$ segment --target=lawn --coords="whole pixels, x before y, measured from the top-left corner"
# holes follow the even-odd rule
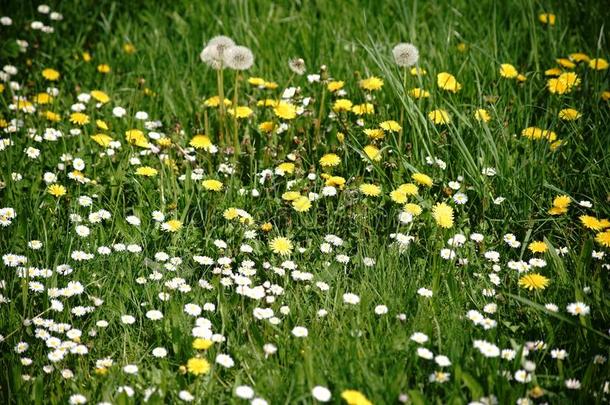
[[[8,404],[158,404],[169,403],[242,404],[536,404],[607,403],[610,399],[610,85],[609,8],[601,1],[336,0],[58,1],[45,4],[6,0],[0,10],[0,402]]]

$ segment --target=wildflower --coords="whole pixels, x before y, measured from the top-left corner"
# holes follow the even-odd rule
[[[298,212],[305,212],[309,210],[312,204],[308,197],[302,196],[298,197],[300,198],[295,199],[292,203],[293,208]]]
[[[548,248],[545,242],[541,241],[533,241],[535,242],[531,242],[528,246],[528,249],[533,253],[542,253],[546,252]]]
[[[398,66],[403,67],[409,67],[414,65],[418,62],[419,56],[419,52],[417,48],[413,44],[407,43],[399,43],[392,48],[392,53],[395,61]]]
[[[356,390],[345,390],[341,393],[341,397],[347,402],[347,405],[372,405],[372,403],[360,392]]]
[[[598,59],[591,59],[589,62],[589,68],[593,69],[594,70],[604,70],[608,69],[609,65],[609,64],[606,60],[601,58],[596,58]]]
[[[598,219],[594,217],[587,215],[583,215],[578,218],[584,226],[589,229],[597,231],[610,227],[610,221],[606,219]]]
[[[275,253],[283,256],[288,255],[293,251],[293,245],[291,240],[285,237],[277,237],[270,241],[269,245],[273,253]]]
[[[513,65],[507,63],[500,65],[500,75],[505,78],[512,79],[517,77],[519,73]]]
[[[359,190],[365,195],[371,197],[376,197],[380,195],[381,193],[381,188],[375,184],[363,183],[364,184],[360,185]]]
[[[196,338],[192,343],[192,347],[197,350],[206,350],[210,347],[211,347],[213,343],[211,340],[207,339],[200,338]]]
[[[189,359],[186,366],[189,373],[198,376],[198,375],[207,374],[211,368],[209,362],[204,359],[195,357]]]
[[[104,92],[100,90],[94,90],[90,92],[91,97],[97,101],[103,104],[104,104],[110,101],[110,97]]]
[[[289,61],[289,66],[290,70],[296,74],[301,76],[302,75],[306,72],[305,61],[301,58],[294,58]]]
[[[393,120],[390,120],[379,123],[380,127],[385,131],[394,132],[399,132],[402,128],[399,123]]]
[[[343,299],[344,303],[348,304],[355,305],[360,303],[360,298],[358,295],[351,293],[347,293],[343,294]]]
[[[319,402],[329,402],[332,396],[331,392],[326,388],[322,386],[315,386],[312,390],[312,395],[315,400]]]
[[[106,74],[110,72],[111,71],[111,67],[107,64],[101,64],[97,66],[97,71],[101,73]]]
[[[373,161],[380,161],[382,156],[381,157],[381,152],[376,146],[372,145],[368,145],[364,147],[363,151],[367,158]]]
[[[474,114],[477,121],[482,122],[489,122],[491,118],[488,111],[484,109],[477,109]]]
[[[328,153],[330,154],[326,154],[320,158],[319,162],[322,167],[333,167],[338,166],[341,162],[341,160],[338,155],[337,155],[333,153]]]
[[[231,47],[235,46],[235,42],[230,38],[226,36],[216,36],[211,39],[210,40],[200,54],[200,59],[214,69],[218,70],[224,68],[223,54]]]
[[[414,98],[417,99],[424,98],[428,98],[430,97],[430,93],[427,91],[423,89],[419,88],[414,88],[409,91],[409,95]]]
[[[610,231],[604,231],[606,232],[601,232],[596,235],[595,240],[596,242],[605,247],[610,248]]]
[[[90,121],[89,116],[83,113],[79,112],[75,112],[70,115],[70,122],[74,124],[83,125],[88,124]]]
[[[443,228],[449,228],[453,227],[453,208],[445,203],[438,203],[432,208],[432,213],[433,217],[438,225]]]
[[[153,177],[157,175],[158,171],[155,169],[151,167],[147,166],[141,166],[143,167],[138,167],[136,170],[136,175],[144,176],[149,177]]]
[[[295,326],[292,330],[291,334],[292,333],[295,337],[301,338],[304,338],[308,336],[308,332],[307,328],[300,326]]]
[[[442,125],[447,124],[451,122],[451,118],[449,114],[446,110],[442,109],[436,109],[428,113],[428,118],[435,124],[439,125],[444,124]]]
[[[437,75],[437,84],[439,88],[455,93],[461,90],[462,86],[456,79],[452,74],[446,72],[442,72]]]
[[[290,120],[295,118],[297,114],[296,106],[293,105],[293,104],[281,101],[278,105],[274,107],[274,112],[276,116],[282,119],[286,120]]]
[[[335,92],[343,88],[344,86],[344,81],[332,81],[328,83],[327,86],[328,91],[333,92]]]
[[[547,24],[551,26],[555,25],[556,18],[555,14],[549,13],[540,13],[538,17],[539,21],[543,24]]]
[[[332,108],[334,112],[349,111],[351,110],[353,105],[351,101],[347,99],[337,99],[334,103]]]
[[[561,110],[558,115],[560,119],[564,120],[565,121],[572,121],[576,120],[581,117],[582,113],[581,115],[577,110],[569,108],[567,108]]]
[[[202,185],[206,190],[211,191],[221,191],[223,187],[223,183],[217,180],[213,179],[209,179],[202,182]]]
[[[57,198],[64,196],[67,192],[66,188],[62,185],[58,184],[52,184],[47,188],[47,192],[51,195]]]
[[[354,105],[352,108],[352,112],[357,115],[373,114],[375,110],[373,104],[369,103],[363,103],[365,104]]]
[[[522,276],[519,280],[519,286],[520,286],[529,290],[542,290],[546,288],[549,283],[549,279],[537,273],[529,273]]]
[[[590,312],[590,307],[587,305],[581,302],[577,302],[573,303],[570,303],[566,308],[568,312],[572,315],[577,316],[585,316],[589,314]]]
[[[413,173],[411,177],[416,183],[427,187],[432,187],[433,183],[433,180],[428,175],[421,173]]]
[[[163,223],[161,226],[161,230],[168,232],[176,232],[181,229],[183,224],[180,220],[174,219]]]
[[[384,83],[383,80],[375,76],[373,76],[366,79],[361,80],[359,84],[362,89],[370,91],[375,91],[381,89]]]
[[[56,81],[60,78],[60,73],[56,70],[51,68],[47,68],[42,71],[42,76],[47,80],[52,81]]]
[[[254,61],[254,56],[251,50],[244,46],[232,46],[227,48],[223,54],[223,61],[225,65],[231,69],[238,70],[247,70],[253,65]]]
[[[243,118],[247,118],[251,116],[253,114],[253,110],[246,106],[238,106],[234,108],[230,108],[226,111],[231,115],[234,116],[239,119]]]

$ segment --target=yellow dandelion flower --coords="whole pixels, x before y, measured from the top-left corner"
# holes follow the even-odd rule
[[[345,390],[341,393],[341,397],[346,401],[347,405],[373,405],[362,393],[356,390]]]
[[[353,105],[351,101],[347,99],[337,99],[333,104],[332,110],[336,112],[349,111],[351,110]]]
[[[60,73],[56,70],[51,68],[47,68],[42,71],[42,75],[46,80],[53,81],[57,81],[60,77]]]
[[[448,124],[451,120],[451,118],[447,111],[443,109],[437,109],[428,113],[428,118],[435,124],[439,125]]]
[[[610,231],[606,231],[598,233],[597,233],[595,238],[596,242],[603,246],[607,248],[610,248]]]
[[[324,185],[328,186],[343,188],[346,182],[345,178],[344,178],[340,176],[332,176],[328,178],[327,178]]]
[[[285,174],[286,173],[290,174],[294,173],[295,168],[295,164],[291,162],[285,162],[280,164],[279,164],[276,169],[280,172]]]
[[[139,147],[146,148],[150,147],[149,146],[149,142],[148,142],[146,137],[142,131],[138,129],[132,129],[125,132],[126,138],[126,140],[131,144],[133,144]]]
[[[196,149],[198,149],[209,150],[213,145],[209,137],[205,135],[199,134],[193,137],[189,143],[190,146]]]
[[[554,206],[549,209],[548,213],[553,216],[562,215],[568,212],[568,209],[563,207],[558,207]]]
[[[128,54],[132,54],[136,52],[136,49],[134,45],[130,43],[125,43],[122,48],[125,53]]]
[[[270,223],[268,222],[261,224],[260,229],[264,232],[269,232],[273,229],[273,225]]]
[[[578,218],[584,226],[589,229],[596,231],[602,230],[606,228],[610,227],[610,222],[606,219],[598,219],[594,217],[587,215],[583,215]]]
[[[339,156],[333,153],[329,153],[324,155],[320,158],[319,162],[322,167],[334,167],[338,166],[341,162],[341,160]]]
[[[200,338],[196,338],[192,343],[192,345],[193,349],[198,350],[206,350],[210,348],[213,344],[213,341],[208,339]]]
[[[44,114],[43,114],[46,119],[53,122],[58,122],[61,120],[61,116],[58,114],[54,112],[49,111],[45,111]]]
[[[427,91],[423,89],[419,88],[414,88],[409,91],[409,95],[414,98],[417,99],[424,98],[428,98],[430,97],[430,93]]]
[[[106,74],[110,72],[111,71],[111,67],[107,64],[99,64],[97,67],[97,71],[100,73]]]
[[[381,89],[384,83],[383,80],[375,76],[373,76],[366,79],[361,80],[359,84],[362,89],[370,91],[375,91]]]
[[[66,188],[62,185],[56,183],[48,186],[47,191],[49,194],[57,198],[64,196],[67,192]]]
[[[258,125],[258,129],[262,132],[267,134],[272,132],[276,127],[274,122],[270,121],[267,121],[263,122]]]
[[[589,62],[590,60],[589,56],[583,53],[573,53],[569,55],[569,59],[570,59],[573,61],[578,63],[583,62]]]
[[[425,69],[418,67],[412,67],[410,70],[410,74],[413,76],[423,76],[427,74],[427,72]]]
[[[491,118],[488,111],[485,109],[477,109],[474,115],[476,120],[480,122],[485,122],[485,123],[489,122]]]
[[[365,104],[360,104],[352,106],[352,112],[357,115],[361,115],[374,114],[374,105],[370,103],[363,103]]]
[[[234,116],[239,119],[246,118],[250,117],[253,113],[253,110],[246,106],[239,106],[235,108],[229,108],[227,111],[230,115]]]
[[[439,88],[455,93],[461,90],[462,86],[453,75],[447,72],[442,72],[437,75],[437,84]]]
[[[104,130],[108,130],[109,128],[105,121],[98,119],[97,121],[96,119],[96,124],[97,128]]]
[[[45,92],[46,93],[39,93],[35,96],[34,97],[33,101],[38,104],[41,105],[47,104],[51,102],[52,102],[53,98],[52,96]]]
[[[81,56],[82,56],[83,61],[88,63],[89,62],[92,60],[92,57],[90,53],[85,51],[86,52],[83,52]]]
[[[422,185],[428,187],[432,187],[433,183],[433,182],[432,178],[427,175],[423,173],[413,173],[411,177],[413,181],[415,181],[417,184]]]
[[[523,275],[519,280],[517,284],[523,288],[530,290],[530,291],[535,290],[543,290],[548,286],[549,282],[548,278],[537,273],[531,273]]]
[[[554,198],[553,202],[553,206],[555,207],[562,208],[566,208],[570,205],[571,201],[571,198],[567,195],[559,195]]]
[[[420,215],[423,211],[422,207],[420,205],[413,203],[407,203],[403,208],[404,211],[411,214],[411,215],[416,216]]]
[[[594,70],[604,70],[608,69],[609,65],[609,64],[605,59],[599,58],[595,58],[597,59],[591,59],[589,62],[589,67]]]
[[[277,237],[269,242],[269,246],[272,252],[279,255],[283,256],[290,255],[293,249],[293,244],[291,240],[285,237]]]
[[[149,177],[153,177],[157,175],[158,171],[154,168],[147,166],[141,166],[136,169],[136,175]]]
[[[70,122],[74,124],[81,125],[85,125],[89,123],[90,121],[89,116],[83,113],[79,112],[75,112],[70,115]]]
[[[545,242],[541,241],[533,241],[528,245],[528,249],[533,253],[543,253],[547,251],[548,247]]]
[[[556,18],[555,14],[549,13],[543,13],[539,14],[538,18],[541,23],[546,25],[547,24],[551,26],[555,25],[556,19]]]
[[[402,184],[397,188],[400,190],[408,196],[414,196],[418,195],[418,188],[415,184],[411,183],[404,183],[406,184]]]
[[[214,96],[207,99],[203,102],[206,107],[219,107],[220,103],[220,97],[218,96]],[[229,107],[232,103],[230,100],[225,98],[224,101],[224,105]]]
[[[581,113],[580,113],[576,110],[571,108],[561,109],[558,115],[560,119],[567,121],[573,121],[578,119],[581,117]]]
[[[302,196],[301,195],[300,192],[294,191],[290,191],[283,193],[281,198],[286,201],[293,201],[297,199]]]
[[[189,359],[186,366],[189,373],[197,376],[199,375],[206,374],[210,371],[211,367],[209,363],[206,359],[194,357]]]
[[[238,217],[239,215],[239,213],[237,209],[233,207],[229,207],[231,208],[227,208],[223,213],[223,217],[227,220],[232,220]]]
[[[312,205],[309,199],[305,196],[300,196],[292,202],[292,205],[295,211],[300,212],[305,212],[309,210]]]
[[[107,93],[104,92],[100,90],[94,90],[90,92],[91,97],[97,101],[103,104],[107,103],[111,100]]]
[[[555,67],[555,68],[548,69],[544,72],[545,74],[545,76],[552,76],[556,77],[562,74],[563,71],[559,68]]]
[[[248,79],[248,83],[254,86],[260,87],[264,87],[266,80],[260,77],[251,77]]]
[[[176,232],[181,229],[183,225],[181,221],[176,219],[172,219],[163,223],[161,226],[161,229],[167,232]]]
[[[364,183],[360,185],[359,189],[361,193],[362,193],[366,196],[372,197],[376,197],[380,195],[381,194],[381,190],[380,186],[373,184],[368,183]]]
[[[448,228],[452,228],[454,223],[453,216],[454,215],[452,207],[443,202],[436,204],[432,209],[432,215],[435,221],[440,227],[450,229]]]
[[[512,79],[516,78],[519,74],[517,70],[512,64],[505,63],[500,65],[500,75],[505,78]]]
[[[556,59],[556,61],[559,65],[567,69],[574,69],[576,66],[576,64],[570,60],[565,58],[560,58]]]
[[[203,180],[202,183],[201,183],[205,190],[217,192],[222,190],[223,188],[223,184],[221,181],[213,179],[206,179],[208,180]]]
[[[290,103],[285,102],[281,101],[274,108],[274,112],[276,116],[282,119],[286,120],[290,120],[294,119],[297,115],[297,110],[296,106]]]
[[[378,148],[373,145],[368,145],[364,147],[363,151],[366,156],[369,159],[373,161],[380,161],[382,156],[381,157],[381,152]]]
[[[385,137],[385,134],[383,130],[378,128],[374,128],[376,129],[365,129],[364,132],[370,139],[376,140],[381,139]]]
[[[327,86],[328,91],[333,92],[334,92],[343,88],[344,86],[344,81],[332,81],[328,83]]]
[[[385,131],[394,132],[398,132],[402,129],[401,125],[397,122],[393,120],[389,120],[379,123],[380,127]]]
[[[398,189],[391,191],[390,196],[391,200],[396,203],[400,204],[404,204],[407,202],[408,198],[407,194],[402,190],[401,189]]]

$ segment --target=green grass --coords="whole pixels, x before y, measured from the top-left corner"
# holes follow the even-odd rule
[[[0,117],[7,126],[15,118],[25,123],[17,132],[0,134],[13,143],[0,152],[0,208],[13,207],[18,216],[0,230],[0,253],[26,255],[29,266],[54,270],[49,278],[19,277],[17,269],[2,263],[0,315],[0,401],[13,404],[67,403],[72,394],[83,394],[90,403],[142,403],[148,388],[155,388],[149,403],[177,403],[182,389],[194,394],[196,403],[247,403],[235,396],[235,386],[248,385],[270,404],[314,403],[311,389],[318,384],[332,391],[332,403],[345,403],[340,394],[347,389],[359,390],[374,404],[394,403],[405,393],[413,404],[438,403],[464,404],[494,395],[504,405],[529,396],[535,403],[602,403],[608,400],[609,363],[595,364],[594,356],[609,356],[608,251],[580,221],[579,216],[610,217],[610,107],[599,95],[610,89],[609,70],[595,71],[580,63],[574,69],[582,83],[567,95],[550,94],[544,72],[575,51],[608,60],[607,8],[600,1],[407,1],[212,1],[122,2],[68,0],[49,4],[64,15],[50,35],[29,28],[34,19],[50,23],[30,2],[8,1],[0,12],[13,18],[13,26],[0,26],[0,62],[18,67],[16,80],[29,101],[52,85],[60,94],[32,115],[13,110],[9,83],[0,94]],[[233,143],[221,144],[219,109],[205,107],[202,101],[218,93],[216,72],[202,63],[199,54],[210,37],[224,33],[253,51],[256,61],[239,82],[239,105],[250,105],[255,115],[239,122],[240,156],[225,152]],[[322,77],[345,81],[345,96],[357,104],[365,102],[368,93],[359,87],[359,80],[374,75],[384,79],[384,88],[372,94],[375,114],[363,116],[365,127],[357,126],[355,114],[329,115],[336,95],[290,71],[287,60],[302,56],[311,75],[326,66]],[[224,287],[214,267],[195,263],[193,256],[232,257],[231,270],[237,275],[240,262],[253,260],[257,272],[248,276],[253,287],[268,282],[284,289],[271,303],[237,294],[235,286]],[[69,354],[46,374],[49,350],[30,321],[38,316],[82,331],[80,342],[89,349],[86,355]],[[209,374],[197,376],[180,371],[199,352],[192,348],[194,319],[182,310],[187,303],[214,303],[215,309],[201,314],[225,340],[198,354],[213,364]],[[264,121],[280,122],[271,108],[256,107],[257,100],[278,98],[287,86],[296,86],[312,101],[282,134],[266,135],[257,126]],[[147,131],[135,112],[146,111],[173,144],[160,150],[172,160],[171,164],[125,141],[125,131],[136,128]],[[390,192],[410,180],[414,172],[428,173],[435,183],[408,200],[423,207],[423,213],[406,226],[397,220],[403,206],[391,201]],[[70,109],[79,93],[102,89],[112,100],[99,108],[89,101],[85,111],[91,122],[80,127],[82,134],[71,137]],[[519,275],[507,262],[543,258],[548,265],[534,270],[551,280],[547,288],[533,293],[518,286]],[[419,66],[429,72],[426,76],[407,76],[393,61],[391,50],[399,42],[413,42],[420,50]],[[370,141],[362,130],[402,117],[402,131],[376,142],[383,156],[373,162],[361,152]],[[331,172],[348,180],[335,197],[321,197],[324,171],[318,160],[326,153],[337,153],[342,163]],[[86,288],[82,295],[60,298],[65,310],[53,312],[48,294],[28,291],[30,281],[40,281],[46,289],[63,287],[77,280]],[[429,375],[442,368],[416,355],[420,345],[452,360],[447,383],[429,382]],[[455,250],[466,265],[442,259],[439,251],[457,234],[483,233],[483,243],[468,242]],[[525,367],[520,358],[526,341],[546,344],[525,357],[537,367],[526,385],[504,377]],[[183,157],[193,135],[206,133],[221,150],[216,154],[196,151],[194,163]],[[67,177],[72,168],[58,169],[63,153],[83,159],[89,184],[81,184]],[[321,194],[307,212],[297,212],[281,197],[290,187],[294,192]],[[486,358],[472,345],[478,338],[517,352],[516,359]],[[554,130],[563,144],[553,151],[548,141],[523,138],[520,131],[531,126]],[[496,303],[495,328],[475,326],[466,313]],[[454,226],[448,230],[436,225],[430,210],[441,201],[454,207]],[[260,173],[289,160],[294,153],[295,173],[259,183]],[[287,259],[313,278],[302,282],[273,271]],[[455,95],[437,87],[436,74],[450,71],[463,86]],[[177,233],[164,232],[151,216],[155,209],[184,224]],[[268,243],[277,236],[289,237],[296,247],[289,257],[272,253]],[[43,174],[53,171],[68,193],[58,199],[48,194]],[[210,192],[190,177],[196,167],[204,170],[203,178],[223,181],[222,192]],[[112,157],[89,137],[103,132],[122,144]],[[566,215],[550,216],[554,197],[566,194],[573,200]],[[137,244],[143,251],[98,254],[96,249],[118,243]],[[500,64],[511,63],[528,79],[522,83],[499,76]],[[242,208],[253,217],[253,224],[222,218],[228,207]],[[41,136],[48,127],[64,132],[56,143],[28,138],[28,127]],[[467,204],[454,204],[448,183],[460,177]],[[319,250],[327,234],[337,235],[345,242],[328,255]],[[441,107],[453,118],[447,125],[433,125],[427,113]],[[158,251],[183,260],[174,272],[153,258]],[[280,322],[276,325],[252,316],[255,308],[272,308]],[[247,77],[262,77],[279,85],[275,90],[258,89],[245,82]],[[483,254],[492,249],[500,254],[497,286],[488,277],[496,272]],[[565,306],[579,300],[591,308],[588,316],[570,316]],[[415,237],[402,254],[389,236],[397,232]],[[92,233],[84,238],[77,235],[71,215],[80,214]],[[137,176],[133,157],[159,171],[155,177]],[[234,98],[235,71],[224,70],[224,95]],[[364,197],[358,187],[365,182],[382,186],[380,197]],[[92,312],[78,318],[69,312],[77,306],[93,306],[94,297],[104,301]],[[87,215],[103,208],[112,214],[108,221],[91,224]],[[170,289],[165,283],[177,276],[192,288],[188,293]],[[583,114],[577,121],[561,121],[558,112],[571,107]],[[236,363],[229,369],[213,363],[218,353],[229,354]],[[51,84],[40,75],[45,67],[59,70],[60,80]],[[416,86],[431,92],[431,98],[415,100],[406,92]],[[537,16],[546,11],[557,15],[555,26],[542,25]],[[527,249],[532,241],[546,241],[547,253],[534,254]],[[95,253],[93,260],[77,262],[70,257],[75,250]],[[115,363],[103,373],[96,372],[96,361],[110,356]],[[473,111],[485,107],[492,119],[487,123],[476,122]],[[509,249],[502,236],[514,233],[522,246]],[[345,304],[342,296],[349,291],[361,297],[358,305]],[[570,355],[561,362],[550,356],[553,348],[565,349]],[[47,109],[62,114],[55,124],[38,113]],[[409,339],[414,332],[426,333],[430,341],[421,345]],[[307,326],[308,338],[297,338],[290,333],[295,326]],[[153,308],[163,312],[163,320],[151,321],[144,315]],[[67,262],[75,270],[67,276],[56,273],[56,267]],[[445,161],[446,169],[426,164],[428,155]],[[30,146],[40,149],[40,157],[31,160],[23,151]],[[20,53],[15,38],[29,41],[28,52]],[[580,390],[566,389],[566,379],[580,380]],[[232,176],[218,172],[224,163],[236,167]],[[127,363],[139,366],[137,376],[122,371]],[[169,352],[162,360],[151,355],[157,346]],[[114,105],[128,110],[122,119],[112,115]],[[78,197],[91,196],[92,207],[79,206]],[[162,279],[138,283],[158,269]],[[266,357],[262,347],[270,342],[278,351]],[[132,398],[116,390],[124,385],[136,391]],[[142,219],[138,228],[125,221],[132,214]],[[120,322],[125,313],[137,318],[132,326]],[[101,62],[112,66],[109,75],[96,71]],[[350,256],[348,265],[335,261],[337,253]],[[432,299],[419,296],[422,286],[433,291]],[[534,399],[530,391],[539,385],[545,395]],[[373,309],[386,304],[389,313],[377,316]],[[43,242],[39,251],[27,247],[32,239]],[[20,355],[14,349],[20,341],[30,346]],[[122,51],[126,42],[135,45],[135,54]],[[109,130],[96,129],[97,118],[106,122]],[[320,291],[315,282],[327,282],[330,291]],[[274,226],[268,234],[259,228],[268,221]],[[229,245],[224,251],[214,245],[218,238]],[[492,178],[481,173],[491,166],[497,171]],[[592,209],[578,206],[580,200],[592,201]],[[544,308],[547,303],[559,306],[556,314]],[[372,268],[362,264],[368,256],[376,261]],[[64,368],[73,371],[74,378],[62,378]],[[254,239],[246,239],[247,230],[258,230]],[[593,251],[606,253],[603,259],[592,258]],[[210,282],[211,290],[200,287],[199,280]],[[90,52],[92,61],[83,61],[82,52]],[[253,253],[239,251],[246,242]],[[232,118],[224,126],[233,134]],[[63,342],[71,338],[53,331]],[[102,319],[109,327],[95,326]]]

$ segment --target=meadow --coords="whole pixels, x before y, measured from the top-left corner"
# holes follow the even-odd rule
[[[332,0],[265,1],[261,0],[125,2],[64,0],[46,3],[6,0],[0,7],[0,400],[1,404],[316,404],[602,404],[610,401],[610,83],[609,8],[602,1]]]

